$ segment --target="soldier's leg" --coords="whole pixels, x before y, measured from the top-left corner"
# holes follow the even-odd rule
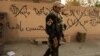
[[[53,44],[53,40],[52,39],[48,39],[49,41],[49,47],[46,52],[44,56],[50,56],[48,55],[52,54],[53,50],[53,46],[52,48]]]
[[[50,34],[48,39],[49,43],[49,47],[44,55],[45,56],[49,56],[52,52],[52,51],[53,47],[52,49],[53,43],[53,39],[52,39],[54,36],[54,34]]]
[[[54,56],[55,52],[54,50],[55,50],[53,45],[54,41],[53,38],[55,37],[54,33],[51,33],[49,36],[49,40],[48,38],[49,42],[49,47],[44,56],[49,56],[51,53],[51,56]]]
[[[58,47],[56,48],[55,49],[55,56],[59,56],[59,40],[58,41]]]
[[[53,46],[52,49],[53,47],[52,52],[52,56],[59,56],[59,40],[57,41],[58,43],[57,44],[58,46],[57,47]]]
[[[54,42],[55,41],[51,40],[51,47],[50,45],[51,56],[54,56],[55,52],[53,51],[55,50],[53,45],[55,44],[53,44]]]
[[[49,47],[44,55],[45,56],[49,56],[50,54],[50,49]]]

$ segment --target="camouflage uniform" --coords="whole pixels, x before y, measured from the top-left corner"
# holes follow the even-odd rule
[[[60,44],[59,42],[62,36],[63,36],[63,32],[61,31],[63,31],[62,22],[62,16],[60,14],[56,14],[53,10],[47,15],[46,20],[46,32],[49,36],[48,41],[49,39],[49,47],[44,56],[49,56],[51,54],[53,56],[58,56],[58,51]],[[58,42],[57,46],[58,45],[56,49],[54,46],[54,38],[57,37]]]

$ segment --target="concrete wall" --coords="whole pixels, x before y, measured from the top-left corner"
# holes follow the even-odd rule
[[[36,38],[40,37],[38,38],[43,37],[48,37],[44,30],[45,28],[45,17],[48,13],[49,12],[52,5],[51,3],[38,3],[22,2],[11,2],[3,1],[1,2],[0,3],[0,12],[5,12],[9,15],[8,16],[6,23],[7,25],[6,36],[6,40],[9,41],[14,41],[32,39],[38,37]],[[63,15],[64,19],[63,19],[64,21],[67,25],[67,30],[64,32],[66,36],[68,35],[72,35],[70,36],[75,37],[76,33],[79,32],[83,32],[87,33],[87,37],[90,38],[95,37],[93,38],[98,37],[99,37],[100,33],[100,8],[87,8],[77,7],[71,6],[69,7],[65,7],[63,10]]]

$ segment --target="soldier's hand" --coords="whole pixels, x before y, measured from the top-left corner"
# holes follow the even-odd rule
[[[56,37],[52,40],[54,40],[54,47],[57,48],[58,46],[58,41]]]

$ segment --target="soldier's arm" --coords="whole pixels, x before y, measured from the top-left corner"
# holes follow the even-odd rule
[[[51,26],[51,25],[53,22],[51,15],[47,15],[46,20],[46,25]]]

